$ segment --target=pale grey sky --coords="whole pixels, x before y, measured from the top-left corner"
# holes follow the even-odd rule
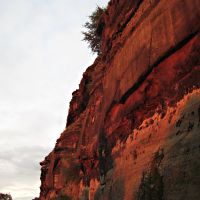
[[[84,70],[93,62],[94,58],[87,46],[82,40],[82,26],[97,5],[107,5],[108,0],[4,0],[0,0],[0,147],[0,192],[11,193],[14,200],[30,200],[34,197],[39,195],[40,177],[40,168],[39,163],[53,148],[56,140],[59,136],[65,126],[68,107],[72,92],[77,89]]]

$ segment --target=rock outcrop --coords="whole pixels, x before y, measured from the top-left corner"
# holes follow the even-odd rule
[[[198,200],[200,195],[200,77],[200,0],[110,0],[107,9],[99,21],[102,36],[101,54],[84,74],[78,90],[74,92],[69,111],[66,128],[58,140],[53,150],[41,164],[41,187],[40,200],[57,200],[61,199],[84,200],[173,200]]]

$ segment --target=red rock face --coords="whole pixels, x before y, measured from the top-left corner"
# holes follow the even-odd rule
[[[101,53],[92,66],[87,69],[80,84],[79,90],[74,92],[70,107],[66,128],[58,140],[54,149],[41,164],[42,168],[41,179],[41,187],[40,200],[66,199],[115,200],[171,200],[197,200],[200,195],[200,161],[199,157],[200,147],[200,32],[200,0],[137,0],[133,1],[125,0],[112,0],[109,4],[107,10],[100,19],[99,25],[102,36]]]

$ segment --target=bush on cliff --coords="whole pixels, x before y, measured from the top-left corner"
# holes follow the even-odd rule
[[[89,47],[91,48],[92,52],[97,53],[99,55],[101,53],[100,50],[101,37],[104,24],[102,23],[100,23],[100,18],[105,11],[105,8],[100,8],[102,7],[97,6],[96,10],[89,16],[89,21],[84,24],[84,26],[86,29],[87,30],[82,32],[84,36],[83,40],[89,43]]]

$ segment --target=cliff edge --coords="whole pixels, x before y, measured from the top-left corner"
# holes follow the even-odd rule
[[[64,199],[79,200],[181,200],[198,200],[200,195],[200,76],[200,0],[111,0],[106,10],[99,21],[99,29],[101,36],[101,53],[92,65],[84,73],[78,90],[73,93],[65,130],[57,141],[54,149],[41,164],[41,185],[40,200],[59,200]]]

